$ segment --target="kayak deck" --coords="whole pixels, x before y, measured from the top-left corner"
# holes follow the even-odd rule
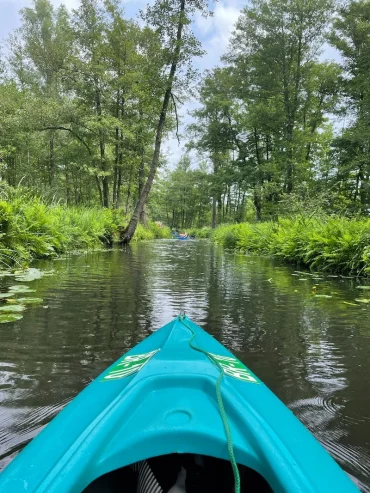
[[[352,492],[358,491],[352,482],[311,434],[274,394],[224,347],[189,319],[177,318],[143,341],[116,362],[82,392],[48,425],[0,475],[0,492],[80,492],[108,473],[120,474],[126,467],[152,458],[185,454],[229,461],[228,443],[216,393],[221,364],[224,374],[220,387],[232,441],[232,446],[237,463],[261,477],[275,492],[324,492],[331,491]],[[192,344],[204,349],[207,354],[193,349]]]

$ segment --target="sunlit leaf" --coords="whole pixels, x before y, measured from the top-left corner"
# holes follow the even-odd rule
[[[18,313],[9,313],[7,314],[0,314],[0,324],[8,323],[17,321],[23,318],[23,315],[22,315]]]
[[[370,290],[370,285],[365,285],[367,286],[359,286],[355,287],[358,289],[365,290]]]
[[[10,292],[6,293],[0,293],[0,299],[10,298],[10,297],[14,296],[14,293]]]
[[[16,278],[17,281],[30,282],[40,278],[44,276],[43,272],[38,269],[34,268],[29,268],[21,273],[17,273]]]
[[[360,299],[355,299],[356,302],[364,303],[366,304],[370,303],[370,299],[367,299],[364,298]]]
[[[15,293],[28,293],[35,292],[35,290],[29,288],[28,286],[24,285],[16,285],[9,288],[9,290],[13,296],[14,294]]]
[[[26,309],[25,306],[21,305],[8,305],[0,307],[0,312],[22,312]]]
[[[313,296],[316,298],[326,298],[324,299],[332,298],[332,296],[330,295],[321,294],[317,294]]]
[[[43,302],[43,299],[39,298],[20,298],[16,301],[25,305],[29,305],[38,304]]]

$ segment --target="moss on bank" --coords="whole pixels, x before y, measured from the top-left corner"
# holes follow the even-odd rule
[[[231,225],[221,225],[212,232],[211,239],[229,249],[236,249],[240,251],[280,257],[286,261],[307,266],[316,270],[325,270],[337,273],[363,275],[370,275],[370,219],[349,219],[338,217],[300,217],[284,218],[276,222],[246,223]]]

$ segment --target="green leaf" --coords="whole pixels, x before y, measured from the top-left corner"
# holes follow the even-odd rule
[[[10,287],[9,290],[13,296],[16,293],[28,293],[35,292],[35,290],[31,289],[27,286],[23,285],[17,285]]]
[[[43,277],[43,272],[38,269],[34,268],[30,268],[26,270],[21,274],[17,274],[15,278],[17,281],[30,282]]]
[[[18,302],[23,304],[25,305],[29,305],[38,304],[43,302],[43,299],[39,298],[20,298],[19,297]]]
[[[21,305],[8,305],[0,307],[0,311],[3,312],[23,312],[26,308],[25,306]]]
[[[14,292],[9,292],[7,293],[0,293],[0,299],[11,298],[13,295],[14,297]]]
[[[0,324],[9,323],[17,321],[23,318],[23,315],[15,313],[10,313],[8,314],[1,314],[0,317]]]
[[[327,299],[332,298],[332,296],[323,294],[317,294],[313,297],[318,298],[323,298]]]
[[[361,299],[355,299],[356,302],[365,303],[363,304],[368,304],[370,303],[370,299],[367,299],[363,298]]]

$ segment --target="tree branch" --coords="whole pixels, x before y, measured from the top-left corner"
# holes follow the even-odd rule
[[[90,156],[92,153],[87,143],[75,132],[71,129],[66,127],[60,126],[49,126],[47,127],[46,127],[39,129],[39,131],[56,130],[68,131],[69,132],[81,143],[83,144],[88,151]]]

